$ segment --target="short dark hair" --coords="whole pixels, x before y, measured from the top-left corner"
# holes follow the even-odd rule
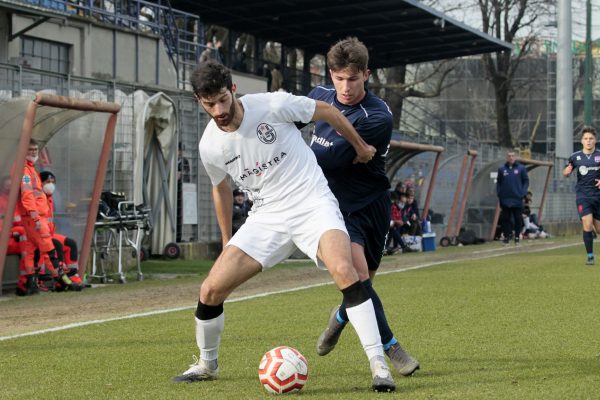
[[[50,178],[56,179],[55,175],[50,171],[41,171],[40,174],[41,181],[44,182]]]
[[[29,143],[30,147],[32,145],[34,145],[39,147],[39,145],[38,141],[32,138],[31,137]]]
[[[327,54],[327,67],[333,71],[339,71],[348,68],[361,72],[364,72],[368,70],[369,53],[367,48],[364,43],[359,40],[355,37],[349,37],[339,41],[331,47]]]
[[[195,94],[199,97],[209,97],[217,94],[224,88],[231,91],[232,89],[232,78],[230,70],[220,63],[214,60],[209,60],[198,65],[193,72],[190,80]]]
[[[589,133],[591,134],[595,137],[597,136],[596,131],[593,127],[589,126],[584,126],[582,130],[581,136],[582,138],[585,133]]]

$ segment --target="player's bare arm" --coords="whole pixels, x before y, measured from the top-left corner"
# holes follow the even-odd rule
[[[232,189],[227,179],[223,179],[220,183],[212,188],[212,192],[217,221],[221,231],[223,248],[228,243],[232,236],[232,225],[233,203],[233,198]]]
[[[347,119],[338,109],[322,101],[317,100],[315,112],[313,116],[313,120],[321,120],[326,122],[330,125],[346,139],[354,148],[357,153],[357,155],[353,162],[356,163],[367,163],[374,157],[376,150],[374,147],[366,143]]]
[[[563,176],[568,177],[572,173],[573,169],[573,166],[570,162],[563,170]]]

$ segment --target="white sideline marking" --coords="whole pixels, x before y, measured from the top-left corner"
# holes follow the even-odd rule
[[[156,315],[193,309],[197,306],[193,306],[179,307],[132,314],[116,317],[79,322],[45,329],[7,336],[0,337],[0,341],[4,341],[24,337],[38,335],[80,327],[116,321]],[[269,296],[279,294],[289,293],[333,284],[333,282],[324,282],[287,289],[245,296],[225,301],[231,303],[255,299]],[[452,260],[445,260],[421,264],[412,267],[402,268],[386,271],[379,272],[378,275],[383,275],[414,270],[450,263],[465,261],[470,261],[474,257],[468,257]],[[540,249],[527,249],[531,252],[541,252],[579,245],[581,243],[571,243]],[[483,259],[519,253],[519,247],[515,248],[513,246],[512,251],[479,257],[479,259]],[[506,248],[499,248],[496,250],[506,250]]]

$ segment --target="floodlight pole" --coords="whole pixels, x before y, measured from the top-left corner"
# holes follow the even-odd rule
[[[593,79],[593,74],[591,28],[591,16],[592,18],[591,0],[587,0],[586,5],[586,30],[585,53],[585,65],[584,88],[584,124],[588,126],[592,126],[592,117],[593,97],[592,93]]]
[[[557,55],[556,116],[556,156],[563,158],[567,158],[573,153],[573,90],[571,36],[571,0],[558,0],[557,15],[558,40]]]

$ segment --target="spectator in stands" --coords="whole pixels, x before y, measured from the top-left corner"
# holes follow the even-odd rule
[[[271,69],[268,64],[265,63],[262,68],[262,76],[266,77],[267,79],[267,91],[270,91],[272,80]]]
[[[368,290],[374,302],[379,329],[384,348],[393,365],[401,375],[408,376],[421,366],[419,362],[408,354],[401,346],[388,324],[383,305],[372,284],[382,257],[389,228],[390,214],[390,183],[385,173],[385,165],[393,129],[393,116],[386,103],[365,87],[370,74],[368,66],[369,53],[365,45],[355,37],[350,37],[333,44],[326,56],[333,87],[316,86],[307,96],[336,106],[353,125],[364,141],[377,149],[377,156],[365,165],[353,163],[354,151],[349,143],[341,137],[332,126],[324,122],[316,122],[311,144],[312,148],[333,192],[337,199],[347,228],[350,235],[353,263],[360,279]],[[345,301],[330,314],[329,324],[317,341],[318,354],[325,355],[333,350],[348,320],[345,311]]]
[[[396,184],[394,191],[397,193],[398,197],[398,199],[401,193],[405,193],[407,192],[407,188],[405,183],[402,181],[401,181]]]
[[[409,248],[404,242],[401,236],[401,229],[404,224],[401,211],[403,206],[400,202],[400,197],[398,193],[392,190],[391,195],[391,218],[386,247],[386,255],[392,255],[399,251],[408,252]]]
[[[39,154],[39,147],[37,142],[32,139],[29,144],[22,176],[20,196],[17,205],[17,210],[21,218],[26,234],[27,240],[23,241],[23,254],[24,262],[17,285],[17,294],[22,296],[39,292],[35,276],[35,264],[34,260],[36,247],[40,251],[43,262],[40,266],[44,272],[50,273],[40,275],[40,279],[45,278],[50,286],[59,286],[68,285],[72,283],[61,267],[52,241],[50,229],[47,219],[49,212],[49,205],[46,195],[43,190],[41,178],[35,167]]]
[[[216,55],[217,55],[216,59],[221,63],[224,65],[228,65],[225,52],[223,49],[223,44],[221,40],[217,40],[215,43]]]
[[[593,249],[594,233],[600,233],[600,151],[596,149],[597,137],[596,130],[592,127],[587,126],[582,129],[581,138],[582,150],[575,152],[569,157],[568,162],[563,171],[563,176],[568,177],[575,170],[577,174],[577,183],[575,187],[577,209],[582,222],[583,234],[583,240],[587,256],[586,265],[594,265],[595,261]]]
[[[212,41],[208,41],[205,46],[205,48],[202,52],[199,59],[199,63],[203,63],[211,59],[216,59],[216,53]]]
[[[508,244],[514,230],[514,243],[518,246],[523,223],[522,217],[523,207],[523,199],[527,193],[529,185],[529,179],[525,167],[516,161],[516,153],[510,149],[507,153],[507,162],[499,168],[497,174],[497,194],[502,211],[502,225],[504,237],[504,245]]]
[[[274,65],[270,71],[271,75],[271,84],[269,90],[272,92],[276,92],[283,88],[283,76],[280,70],[278,65]]]
[[[248,216],[251,207],[246,200],[244,192],[238,188],[233,190],[233,204],[232,227],[232,234],[235,234],[239,229],[245,222]]]
[[[411,194],[410,190],[406,197],[406,203],[403,210],[403,215],[405,220],[406,228],[406,233],[411,236],[422,236],[422,231],[419,212],[415,198],[413,189]]]
[[[54,218],[54,199],[53,195],[55,191],[56,177],[51,171],[43,171],[39,174],[42,181],[42,188],[48,199],[49,211],[47,218],[53,242],[61,263],[61,266],[71,281],[68,287],[64,287],[64,290],[68,288],[77,291],[82,290],[84,285],[79,273],[78,252],[78,247],[76,242],[73,238],[64,236],[56,231],[56,226]],[[63,290],[63,287],[58,288]]]
[[[536,214],[532,213],[531,209],[532,197],[532,192],[528,191],[524,199],[523,214],[523,235],[529,238],[543,238],[552,237],[548,233],[544,231],[543,227],[538,222]]]

